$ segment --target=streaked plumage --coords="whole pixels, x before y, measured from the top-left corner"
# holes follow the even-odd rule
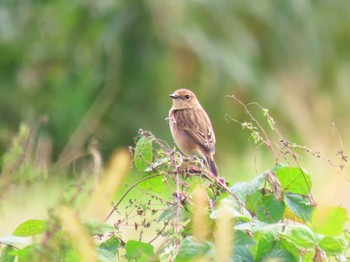
[[[213,175],[218,176],[218,171],[214,160],[215,148],[215,144],[216,140],[210,119],[200,104],[195,95],[192,91],[185,89],[179,89],[169,96],[173,99],[173,105],[169,113],[169,117],[170,129],[175,142],[179,149],[186,155],[198,155],[206,160],[209,169]]]

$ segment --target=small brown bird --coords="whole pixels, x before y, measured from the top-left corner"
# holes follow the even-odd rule
[[[173,100],[173,105],[169,112],[169,121],[171,133],[174,140],[179,149],[186,155],[197,155],[203,158],[206,162],[210,171],[214,176],[218,176],[218,171],[214,159],[216,138],[215,137],[211,122],[207,114],[200,104],[193,92],[187,89],[180,89],[169,95]]]

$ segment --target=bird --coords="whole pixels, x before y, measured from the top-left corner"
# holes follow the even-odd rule
[[[179,89],[169,95],[172,98],[173,102],[172,106],[169,112],[169,120],[170,130],[175,143],[182,153],[188,156],[192,155],[196,155],[204,159],[210,172],[216,177],[219,175],[218,169],[214,159],[216,138],[215,137],[214,131],[209,117],[199,102],[195,94],[191,90],[185,89]]]

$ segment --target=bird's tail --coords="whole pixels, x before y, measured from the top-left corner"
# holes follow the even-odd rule
[[[207,156],[206,158],[208,165],[209,170],[216,178],[219,174],[218,169],[214,160],[213,156],[211,155]]]

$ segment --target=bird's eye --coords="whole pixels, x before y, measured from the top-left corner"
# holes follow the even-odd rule
[[[186,100],[192,99],[191,98],[191,96],[190,95],[186,95],[184,96]]]

